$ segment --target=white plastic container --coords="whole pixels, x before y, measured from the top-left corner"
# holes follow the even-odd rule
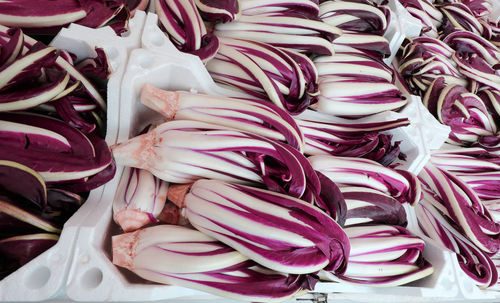
[[[119,167],[115,178],[110,183],[106,184],[101,201],[80,227],[67,289],[68,298],[80,301],[148,301],[172,299],[213,299],[222,300],[206,293],[181,287],[155,284],[144,281],[128,271],[114,266],[111,262],[111,235],[120,233],[118,226],[112,221],[112,202],[118,181],[123,167]],[[148,109],[139,102],[140,91],[145,82],[164,89],[196,91],[211,94],[218,94],[216,86],[205,69],[199,69],[199,60],[193,60],[192,56],[181,56],[167,55],[142,49],[133,50],[121,85],[120,116],[121,121],[118,136],[118,143],[134,135],[147,124],[158,119],[159,115]],[[441,251],[429,246],[425,253],[427,258],[435,267],[436,271],[434,275],[408,286],[385,288],[377,288],[335,283],[318,283],[315,292],[340,293],[354,296],[368,294],[374,299],[388,297],[395,299],[399,296],[406,296],[415,300],[421,297],[455,297],[458,293],[458,287],[455,283],[453,271],[449,262]]]
[[[0,281],[0,301],[36,301],[45,300],[63,293],[65,284],[73,257],[73,250],[80,226],[94,209],[96,204],[100,201],[104,191],[104,185],[91,192],[87,200],[82,206],[65,224],[58,242],[52,247],[10,275]],[[140,37],[145,18],[145,12],[138,12],[130,22],[130,31],[123,37],[117,37],[111,28],[107,27],[96,30],[73,24],[68,28],[62,29],[50,45],[61,49],[65,49],[76,54],[79,59],[95,56],[94,48],[97,46],[104,47],[113,71],[108,83],[108,88],[119,87],[126,64],[126,49],[140,47]],[[108,144],[116,142],[117,134],[118,112],[117,103],[108,102],[107,133],[106,140]],[[118,90],[108,89],[108,99],[117,98]]]
[[[393,8],[389,5],[391,16],[389,24],[386,32],[384,36],[389,42],[391,53],[389,57],[384,59],[384,61],[388,66],[393,61],[401,45],[405,38],[404,31],[402,27],[398,16]]]
[[[388,5],[393,13],[397,16],[399,27],[404,38],[405,37],[412,38],[420,36],[420,33],[423,26],[420,20],[412,16],[403,6],[398,0],[390,0]]]

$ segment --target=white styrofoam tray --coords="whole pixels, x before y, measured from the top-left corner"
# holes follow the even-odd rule
[[[397,53],[405,38],[404,29],[401,25],[401,23],[398,16],[395,12],[394,7],[391,7],[391,5],[388,5],[390,12],[390,21],[388,27],[384,36],[389,42],[389,46],[391,51],[390,57],[384,59],[385,63],[390,66],[391,63],[394,59]]]
[[[114,266],[111,262],[111,236],[120,232],[112,219],[112,202],[123,167],[119,167],[115,178],[105,186],[101,201],[80,227],[66,293],[70,299],[81,301],[147,301],[173,299],[215,299],[216,297],[203,292],[176,286],[162,285],[146,282],[128,271]],[[146,125],[159,119],[159,115],[148,109],[139,102],[140,91],[143,85],[148,83],[163,89],[195,91],[210,94],[218,94],[216,86],[205,69],[200,68],[201,61],[185,56],[168,55],[142,49],[133,50],[121,85],[120,114],[121,123],[118,135],[118,143],[133,136]],[[436,298],[455,297],[458,293],[453,271],[444,253],[430,244],[424,255],[435,266],[435,275],[406,286],[386,288],[378,288],[336,283],[318,283],[315,292],[351,294],[371,294],[372,298],[406,296],[417,300],[421,297],[432,297]]]
[[[420,20],[412,16],[403,6],[398,0],[389,0],[388,6],[390,7],[392,13],[397,17],[398,27],[403,36],[403,41],[405,37],[412,38],[420,36],[420,33],[423,25]]]
[[[73,257],[73,249],[78,233],[79,226],[94,209],[96,203],[100,201],[105,188],[101,186],[90,193],[88,198],[78,211],[66,222],[59,239],[55,245],[7,277],[0,281],[0,301],[35,301],[44,300],[59,295],[64,291],[64,287]],[[60,33],[56,36],[51,45],[61,49],[65,49],[76,54],[78,60],[96,55],[94,50],[96,46],[103,47],[106,52],[113,71],[108,83],[108,98],[118,98],[117,91],[109,88],[118,86],[122,78],[126,63],[126,47],[134,48],[140,45],[140,36],[145,18],[145,12],[139,12],[130,22],[130,31],[123,37],[117,37],[111,28],[107,27],[96,30],[73,24],[68,28],[62,29]],[[109,102],[108,106],[106,143],[111,144],[117,141],[118,108],[118,103]]]

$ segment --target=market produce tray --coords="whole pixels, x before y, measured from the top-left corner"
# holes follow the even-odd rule
[[[153,301],[157,300],[215,297],[203,292],[182,287],[156,284],[144,281],[127,271],[114,266],[111,261],[111,236],[120,232],[112,217],[112,202],[123,167],[118,167],[116,177],[106,185],[101,200],[94,210],[80,227],[71,270],[68,280],[67,297],[79,301]],[[121,120],[117,142],[121,142],[133,136],[147,125],[161,118],[158,114],[148,109],[139,102],[140,91],[143,85],[147,83],[163,89],[180,90],[218,95],[224,95],[225,91],[216,86],[198,58],[187,54],[171,54],[143,49],[138,49],[131,52],[121,86],[120,101],[120,114]],[[449,254],[429,243],[423,255],[435,268],[434,275],[406,286],[381,288],[342,283],[318,283],[314,292],[322,293],[371,294],[375,297],[394,296],[448,298],[457,297],[459,292]],[[406,136],[402,144],[413,142],[411,135],[404,133],[400,136]],[[416,150],[416,159],[420,154]]]

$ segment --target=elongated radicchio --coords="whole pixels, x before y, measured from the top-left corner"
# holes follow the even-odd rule
[[[242,12],[242,14],[248,16],[271,15],[282,15],[284,16],[289,15],[293,16],[295,15],[307,18],[314,19],[318,18],[319,8],[318,1],[304,0],[295,0],[291,1],[287,0],[239,0]]]
[[[269,191],[213,180],[198,180],[193,186],[185,198],[187,217],[192,225],[199,230],[210,235],[236,249],[246,256],[266,267],[279,271],[298,274],[312,273],[324,268],[336,274],[344,273],[349,249],[349,241],[340,226],[328,215],[319,209],[308,203],[292,197]]]
[[[286,48],[310,54],[313,53],[321,55],[334,55],[334,50],[331,42],[340,36],[342,32],[336,27],[314,19],[309,19],[303,16],[296,14],[276,13],[278,14],[262,14],[249,16],[244,14],[237,20],[229,23],[219,24],[215,26],[214,34],[218,37],[222,37],[242,39],[271,44],[273,46]]]
[[[442,123],[451,126],[451,131],[449,141],[461,144],[474,143],[480,139],[487,142],[489,137],[496,137],[498,129],[494,119],[483,100],[476,95],[469,92],[465,87],[456,84],[447,86],[446,81],[443,77],[438,77],[432,82],[423,98],[423,103],[436,118]]]
[[[97,28],[108,24],[112,25],[113,29],[119,34],[127,30],[128,13],[124,13],[125,9],[125,0],[119,0],[102,1],[94,0],[61,0],[56,2],[49,0],[43,0],[34,2],[27,0],[9,0],[0,3],[0,23],[4,25],[16,27],[22,27],[31,33],[42,34],[56,34],[62,27],[72,23],[77,23],[89,27]]]
[[[450,217],[443,205],[442,200],[436,197],[434,193],[424,189],[424,199],[416,206],[415,210],[419,225],[424,232],[428,236],[452,251],[456,253],[456,258],[460,267],[476,284],[482,288],[487,288],[496,285],[498,278],[498,271],[489,254],[480,249],[475,245],[464,235],[462,230]]]
[[[179,183],[190,183],[201,178],[211,178],[246,184],[263,185],[272,190],[287,193],[295,197],[301,197],[305,195],[318,194],[320,190],[319,180],[305,157],[293,148],[287,145],[272,141],[260,136],[228,129],[221,126],[188,120],[178,120],[164,123],[147,133],[116,145],[112,147],[113,155],[118,164],[149,170],[154,175],[168,182]]]
[[[343,197],[347,208],[345,227],[346,226],[379,224],[396,225],[405,227],[407,223],[407,219],[406,212],[400,202],[388,195],[376,190],[364,187],[356,186],[345,186],[340,188]]]
[[[443,21],[443,16],[442,12],[433,5],[434,1],[430,0],[398,0],[407,10],[412,16],[420,20],[423,26],[421,31],[421,35],[434,38],[438,37],[438,29],[441,25]]]
[[[322,173],[336,183],[340,184],[366,187],[371,188],[390,195],[402,203],[406,202],[415,205],[421,198],[421,184],[417,177],[406,171],[393,169],[382,165],[374,161],[360,158],[342,157],[337,157],[329,155],[319,155],[315,156],[310,156],[308,159],[314,169]]]
[[[46,182],[72,182],[91,177],[105,170],[112,162],[111,154],[105,141],[94,134],[86,135],[57,119],[46,117],[41,115],[26,113],[1,113],[0,118],[0,138],[9,139],[0,141],[0,147],[4,159],[21,163],[38,172]],[[98,187],[111,179],[113,174],[94,186]]]
[[[241,12],[240,5],[238,0],[195,0],[196,5],[201,15],[205,20],[217,22],[219,21],[224,23],[232,21],[240,17]]]
[[[312,61],[303,55],[289,50],[278,48],[266,43],[236,39],[221,38],[221,46],[216,57],[207,64],[208,70],[215,81],[229,88],[238,90],[260,100],[269,100],[279,107],[292,114],[296,114],[302,112],[311,104],[315,102],[318,91],[318,77],[316,69]]]
[[[382,36],[385,34],[390,20],[390,10],[386,7],[377,5],[369,1],[363,1],[355,0],[353,1],[345,0],[339,1],[325,1],[320,4],[320,11],[319,15],[322,21],[337,27],[344,31],[363,32],[369,33]]]
[[[456,225],[457,230],[479,249],[488,254],[496,254],[500,249],[500,225],[495,222],[481,201],[468,185],[452,173],[438,168],[431,164],[427,164],[424,169],[419,175],[427,190],[434,195],[434,202],[439,202],[434,206],[439,207],[440,205],[446,217]]]
[[[141,97],[141,102],[145,105],[161,114],[166,118],[170,120],[193,120],[215,124],[230,128],[248,132],[263,136],[269,139],[285,143],[295,148],[301,152],[304,147],[303,136],[299,128],[291,116],[287,114],[284,110],[267,102],[224,97],[178,91],[167,91],[156,88],[150,85],[146,85],[142,88]]]
[[[304,153],[308,155],[313,155],[330,154],[336,156],[359,157],[367,158],[378,162],[386,166],[392,163],[399,156],[399,143],[391,141],[391,135],[380,132],[409,125],[408,119],[399,119],[391,121],[375,122],[362,122],[358,120],[348,120],[329,116],[308,110],[295,118],[305,137],[305,146]]]
[[[228,298],[256,302],[279,302],[301,294],[307,290],[312,290],[316,281],[311,277],[307,276],[282,273],[267,269],[250,260],[239,252],[209,236],[198,231],[189,228],[171,225],[160,225],[112,237],[113,257],[113,263],[119,266],[127,268],[144,279],[160,283],[179,285],[204,291]]]

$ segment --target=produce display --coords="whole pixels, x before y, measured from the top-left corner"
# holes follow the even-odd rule
[[[498,287],[498,270],[494,260],[500,248],[500,221],[493,215],[498,208],[498,193],[500,182],[498,178],[499,124],[500,79],[498,73],[500,61],[498,23],[489,18],[493,8],[492,1],[445,1],[441,3],[430,1],[412,1],[400,0],[410,13],[423,22],[422,36],[408,41],[402,50],[399,70],[412,93],[422,96],[422,102],[438,121],[451,127],[448,143],[456,146],[432,153],[430,161],[419,175],[423,185],[423,198],[416,208],[418,222],[424,233],[455,253],[459,266],[481,288]]]
[[[1,100],[0,107],[0,146],[1,150],[0,183],[0,216],[2,220],[0,231],[0,254],[2,261],[0,265],[0,279],[9,274],[55,244],[66,220],[83,204],[89,191],[109,181],[114,176],[115,166],[109,148],[102,137],[105,131],[106,93],[98,83],[106,78],[109,73],[105,53],[97,48],[97,57],[74,62],[74,56],[66,51],[47,46],[27,36],[18,28],[1,27],[2,65],[0,69]]]
[[[500,24],[492,16],[497,4],[488,0],[153,0],[125,1],[66,0],[62,1],[0,1],[0,227],[0,281],[56,245],[68,221],[97,189],[105,188],[102,198],[81,222],[87,228],[95,221],[106,245],[97,248],[101,259],[128,285],[173,285],[231,299],[256,302],[280,302],[301,296],[329,284],[366,289],[392,289],[417,287],[442,275],[443,266],[455,267],[476,290],[499,298],[500,228]],[[127,37],[130,18],[148,9],[157,15],[154,25],[170,47],[168,56],[162,57],[163,47],[156,50],[160,58],[188,58],[197,62],[215,89],[194,89],[187,77],[182,88],[161,79],[143,76],[155,69],[154,59],[130,60],[136,50],[127,45],[125,55],[112,48],[95,48],[88,57],[49,45],[53,36],[73,23]],[[415,148],[414,136],[426,144],[429,117],[451,128],[447,141],[439,149]],[[118,70],[123,84],[132,70],[140,81],[129,83],[135,93],[130,104],[124,102],[126,89],[110,95],[107,80]],[[422,24],[420,36],[404,38],[404,21],[400,16],[403,9]],[[431,250],[448,254],[447,264],[435,262]],[[109,104],[119,111],[119,121],[110,121]],[[417,102],[428,118],[407,110]],[[67,279],[88,279],[75,269]],[[406,164],[424,158],[419,169]],[[41,13],[33,14],[41,4],[51,8]],[[104,213],[108,223],[91,219]],[[165,43],[151,33],[154,46]],[[87,233],[83,228],[72,249]],[[113,62],[122,55],[124,67]],[[96,287],[110,280],[101,276]],[[77,262],[90,262],[92,254]],[[81,251],[67,258],[81,258]]]

